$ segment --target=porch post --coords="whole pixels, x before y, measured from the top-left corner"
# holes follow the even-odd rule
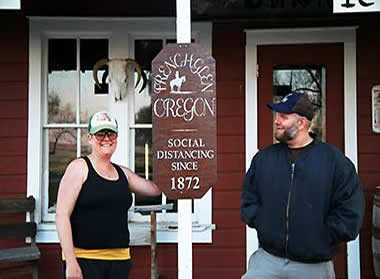
[[[177,239],[178,243],[178,279],[192,279],[192,213],[191,209],[192,201],[191,199],[178,199],[178,235]],[[191,43],[191,13],[190,0],[176,0],[176,31],[177,43]]]

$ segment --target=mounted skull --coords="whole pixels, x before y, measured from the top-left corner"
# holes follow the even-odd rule
[[[130,73],[136,71],[138,75],[136,84],[136,88],[142,77],[143,83],[142,87],[139,92],[143,91],[146,86],[147,81],[146,77],[139,64],[135,60],[127,58],[128,59],[101,59],[97,61],[93,68],[93,77],[96,84],[100,89],[101,87],[97,75],[98,70],[103,66],[107,65],[109,69],[109,76],[110,90],[114,93],[115,101],[118,101],[125,97],[127,93],[128,80],[130,79]],[[105,80],[104,76],[101,80]]]

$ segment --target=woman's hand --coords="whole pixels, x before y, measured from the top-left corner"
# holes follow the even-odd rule
[[[83,275],[80,267],[77,261],[75,259],[74,261],[66,262],[66,279],[83,279]]]

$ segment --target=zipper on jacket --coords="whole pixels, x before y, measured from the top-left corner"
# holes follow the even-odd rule
[[[293,183],[295,171],[295,163],[292,163],[291,166],[291,181],[290,188],[288,193],[288,197],[286,211],[286,230],[285,249],[285,255],[288,255],[288,248],[289,230],[289,215],[290,205],[291,195]]]

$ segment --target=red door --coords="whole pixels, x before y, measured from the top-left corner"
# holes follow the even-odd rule
[[[343,81],[344,52],[343,44],[307,44],[305,45],[285,45],[259,46],[257,50],[259,70],[258,87],[258,115],[259,149],[273,143],[273,112],[267,108],[266,104],[272,102],[276,94],[278,99],[288,91],[296,89],[302,91],[306,86],[312,95],[320,89],[324,92],[318,103],[321,107],[321,127],[324,131],[324,140],[336,146],[342,151],[344,151],[344,125],[343,98],[344,94]],[[334,259],[336,278],[347,278],[347,266],[346,245],[342,245],[341,249]],[[302,85],[302,82],[306,82],[306,85]],[[303,78],[301,72],[305,73]]]

